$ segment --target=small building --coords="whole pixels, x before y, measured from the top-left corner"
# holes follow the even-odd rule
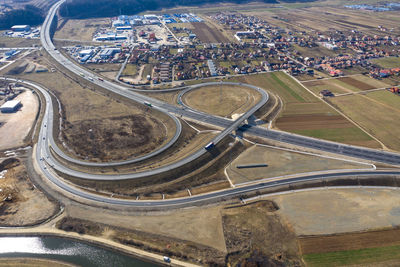
[[[117,29],[115,30],[119,31],[132,30],[132,27],[130,26],[119,26],[115,28]]]
[[[11,30],[15,32],[26,32],[30,31],[30,26],[28,25],[15,25],[11,27]]]
[[[320,95],[324,97],[334,97],[334,94],[330,91],[325,89],[325,90],[320,91]]]
[[[213,61],[212,60],[208,60],[207,62],[208,66],[211,76],[217,76],[217,74],[215,66]]]
[[[6,102],[0,107],[0,111],[3,113],[10,113],[15,112],[22,106],[21,101],[17,100],[11,100]]]

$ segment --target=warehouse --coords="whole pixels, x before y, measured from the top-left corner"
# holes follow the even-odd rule
[[[16,111],[22,106],[21,101],[17,100],[10,100],[12,101],[8,101],[5,103],[0,107],[0,111],[3,113],[11,113]]]
[[[82,50],[79,52],[79,56],[82,57],[89,56],[93,55],[94,51],[91,49],[84,49],[86,50]]]
[[[102,50],[100,54],[100,58],[103,59],[108,59],[115,55],[116,53],[120,53],[121,51],[121,49],[117,48],[109,48]]]
[[[11,30],[15,32],[26,32],[30,31],[30,26],[28,25],[15,25],[11,27]]]

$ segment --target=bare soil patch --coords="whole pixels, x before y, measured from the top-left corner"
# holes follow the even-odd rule
[[[58,205],[49,199],[32,184],[29,178],[24,165],[19,159],[12,158],[3,161],[0,166],[0,171],[7,170],[4,178],[0,180],[0,188],[2,189],[0,193],[0,226],[25,226],[34,225],[44,221],[55,214],[59,209]]]
[[[39,105],[37,96],[28,90],[21,94],[16,97],[15,100],[20,100],[23,106],[17,112],[11,113],[0,113],[0,121],[2,124],[0,127],[0,150],[18,147],[24,145],[24,139],[28,134],[32,127],[36,117],[38,110]]]

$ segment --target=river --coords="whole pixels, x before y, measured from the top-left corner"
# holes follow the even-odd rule
[[[71,239],[47,236],[45,237],[0,237],[0,257],[4,257],[8,258],[15,257],[37,258],[58,260],[80,266],[93,267],[125,266],[146,267],[155,267],[159,265],[142,261],[118,252],[90,244]]]

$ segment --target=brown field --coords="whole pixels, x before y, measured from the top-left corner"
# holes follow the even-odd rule
[[[343,31],[356,29],[365,33],[382,35],[386,34],[378,29],[378,25],[382,25],[385,27],[395,29],[393,34],[398,34],[399,32],[397,25],[399,21],[396,11],[386,12],[378,12],[372,13],[368,11],[354,10],[347,9],[342,7],[346,3],[335,1],[318,1],[314,3],[284,4],[284,8],[269,10],[273,12],[257,11],[258,10],[251,11],[251,14],[256,15],[268,20],[272,24],[284,27],[294,28],[299,30],[314,31],[343,30]]]
[[[58,212],[59,208],[57,204],[48,198],[31,183],[24,160],[16,158],[10,158],[0,162],[0,171],[8,170],[3,179],[0,179],[0,188],[2,189],[0,192],[0,226],[26,226],[38,224],[46,220]]]
[[[376,87],[370,84],[365,83],[361,81],[355,79],[351,77],[344,77],[337,80],[339,80],[346,83],[351,85],[362,90],[366,90],[375,89]]]
[[[376,80],[363,75],[354,75],[350,77],[335,78],[319,80],[307,81],[302,82],[305,86],[317,94],[322,90],[327,89],[336,94],[341,94],[357,92],[362,91],[379,88],[385,88],[389,85],[381,81]]]
[[[195,23],[191,23],[195,29],[191,30],[196,34],[198,39],[205,43],[227,43],[231,41],[220,31],[215,27],[211,27],[208,23],[201,22],[197,22]]]
[[[92,41],[94,32],[100,27],[105,27],[110,25],[110,19],[98,19],[76,20],[69,20],[60,23],[61,27],[56,31],[54,38],[59,39],[73,40],[88,41]]]
[[[279,118],[276,125],[282,130],[288,131],[293,130],[299,130],[310,129],[308,130],[325,128],[327,129],[348,128],[354,126],[349,121],[341,116],[337,115],[329,116],[331,115],[294,115],[290,116],[286,116]]]
[[[39,39],[35,39],[17,38],[13,38],[4,36],[0,36],[0,47],[3,48],[10,47],[8,48],[21,47],[30,47],[34,45],[40,45],[40,41]]]
[[[228,207],[222,210],[222,219],[227,251],[229,255],[227,259],[228,266],[235,266],[239,265],[248,266],[247,264],[257,262],[261,266],[283,266],[284,261],[289,266],[297,266],[300,264],[299,249],[295,234],[291,228],[275,211],[279,208],[271,201],[258,201],[247,205],[232,207]]]
[[[327,89],[328,90],[329,90],[336,95],[336,94],[340,94],[351,93],[360,91],[360,89],[352,85],[348,84],[341,80],[335,78],[333,79],[329,79],[303,82],[304,85],[318,95],[320,91]]]
[[[333,235],[309,237],[305,236],[299,238],[300,245],[302,249],[303,254],[319,253],[328,252],[352,250],[356,250],[360,249],[387,246],[400,245],[400,229],[390,229],[388,230],[372,231],[357,233],[349,233]]]
[[[159,121],[143,115],[132,115],[103,119],[82,120],[73,124],[67,124],[64,134],[64,139],[70,146],[74,148],[74,153],[82,158],[88,157],[92,160],[97,160],[105,161],[115,159],[125,159],[134,156],[148,153],[160,146],[166,141],[167,137],[166,127]]]
[[[184,101],[191,107],[204,112],[226,117],[230,117],[234,114],[238,114],[243,113],[248,110],[248,108],[255,105],[260,100],[260,94],[253,90],[245,87],[233,86],[209,86],[188,92],[184,97]]]

